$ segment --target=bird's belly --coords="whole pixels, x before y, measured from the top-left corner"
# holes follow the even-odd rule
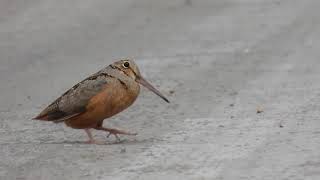
[[[96,127],[97,124],[105,119],[110,117],[122,111],[134,103],[139,93],[139,89],[135,90],[136,91],[131,91],[125,88],[118,88],[113,91],[107,90],[103,91],[92,98],[89,102],[86,108],[86,112],[79,115],[66,121],[66,125],[77,129],[92,128]]]
[[[112,116],[122,111],[132,105],[136,99],[138,95],[138,93],[126,93],[126,91],[122,92],[124,93],[118,93],[118,95],[114,96],[106,101],[105,102],[104,110],[105,112],[105,117],[103,118],[107,118]]]

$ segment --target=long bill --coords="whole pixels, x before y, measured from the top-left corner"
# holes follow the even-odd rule
[[[169,100],[163,95],[155,88],[148,82],[142,77],[139,77],[135,80],[142,85],[147,88],[151,91],[153,92],[160,97],[165,101],[168,103],[169,103]]]

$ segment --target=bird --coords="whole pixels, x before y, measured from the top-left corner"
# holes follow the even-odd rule
[[[133,104],[137,98],[140,92],[140,85],[145,87],[160,97],[169,104],[169,100],[144,78],[142,76],[136,63],[131,59],[121,59],[107,66],[78,83],[64,93],[43,110],[35,117],[33,119],[35,120],[48,121],[56,123],[60,123],[64,122],[67,126],[76,129],[84,129],[89,139],[86,143],[91,144],[106,144],[93,138],[92,129],[104,131],[109,133],[107,137],[114,135],[118,141],[120,140],[118,134],[127,135],[137,135],[137,133],[133,133],[123,130],[105,127],[103,125],[103,121],[121,112]]]

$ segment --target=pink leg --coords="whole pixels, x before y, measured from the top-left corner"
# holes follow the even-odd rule
[[[89,136],[89,140],[85,143],[90,144],[96,144],[101,145],[106,143],[102,142],[101,142],[94,139],[90,130],[91,129],[85,129],[85,133],[86,131],[88,138]]]
[[[102,127],[97,127],[94,129],[106,131],[110,133],[106,136],[108,137],[112,134],[113,135],[116,137],[117,141],[120,141],[120,139],[118,135],[118,134],[129,135],[137,135],[137,133],[132,133],[122,130],[114,129],[110,128],[106,128],[101,126]]]

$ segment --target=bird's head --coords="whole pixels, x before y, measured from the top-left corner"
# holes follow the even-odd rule
[[[127,76],[131,78],[138,83],[142,85],[159,96],[164,100],[169,103],[169,100],[163,95],[147,81],[141,75],[138,67],[133,60],[127,59],[123,59],[112,64],[112,66],[116,67],[117,69],[121,71]]]

